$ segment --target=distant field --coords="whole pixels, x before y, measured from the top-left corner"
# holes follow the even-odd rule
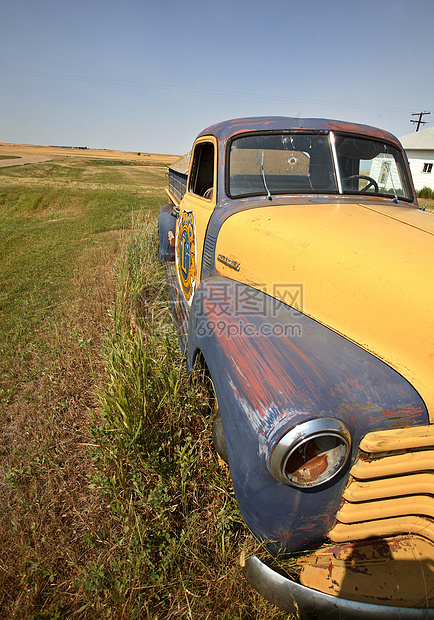
[[[7,143],[0,143],[0,167],[5,156],[11,156],[23,158],[32,157],[36,158],[40,157],[40,161],[62,157],[67,157],[94,158],[108,160],[113,159],[136,162],[146,164],[160,164],[171,163],[179,157],[178,155],[169,155],[146,153],[141,153],[124,151],[93,149],[57,146],[31,145]]]

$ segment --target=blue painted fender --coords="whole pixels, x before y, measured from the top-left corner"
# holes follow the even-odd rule
[[[191,369],[198,351],[202,352],[214,384],[224,429],[233,484],[239,508],[248,526],[259,539],[269,542],[271,551],[283,550],[290,552],[310,548],[323,542],[334,523],[351,465],[355,462],[360,439],[369,431],[428,424],[428,414],[422,399],[410,384],[394,370],[370,353],[305,315],[255,289],[223,277],[212,277],[199,284],[190,310],[187,360]],[[285,433],[301,422],[321,417],[331,417],[343,422],[351,434],[353,447],[346,466],[330,481],[313,488],[298,488],[279,482],[270,471],[269,462],[274,446]]]

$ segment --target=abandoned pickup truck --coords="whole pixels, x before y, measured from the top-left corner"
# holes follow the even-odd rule
[[[217,450],[228,461],[238,506],[251,531],[275,556],[300,555],[300,577],[295,581],[255,556],[245,560],[245,575],[258,591],[281,608],[305,618],[434,618],[434,289],[432,278],[434,259],[434,216],[419,210],[405,154],[395,136],[372,127],[328,120],[267,117],[230,120],[210,127],[199,134],[184,168],[175,166],[169,171],[169,204],[162,207],[159,218],[160,259],[166,266],[174,317],[190,369],[199,355],[213,381],[223,433],[215,432]]]

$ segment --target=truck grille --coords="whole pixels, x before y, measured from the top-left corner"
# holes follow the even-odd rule
[[[207,233],[205,240],[203,252],[202,267],[202,271],[201,278],[207,277],[213,265],[213,260],[215,249],[217,239],[215,235],[211,235],[210,233]]]
[[[430,426],[373,432],[365,436],[361,442],[358,458],[351,470],[349,483],[343,493],[343,503],[336,516],[337,522],[329,533],[330,539],[335,542],[344,542],[406,534],[418,535],[434,542],[434,428]]]

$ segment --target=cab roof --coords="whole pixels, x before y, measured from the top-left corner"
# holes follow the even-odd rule
[[[271,116],[266,117],[253,117],[232,119],[215,124],[207,128],[200,133],[198,137],[209,135],[213,135],[220,140],[227,140],[239,134],[250,132],[303,130],[324,132],[335,131],[364,135],[389,141],[401,147],[397,138],[392,134],[383,130],[371,126],[360,124],[334,120],[318,118],[302,118]]]

